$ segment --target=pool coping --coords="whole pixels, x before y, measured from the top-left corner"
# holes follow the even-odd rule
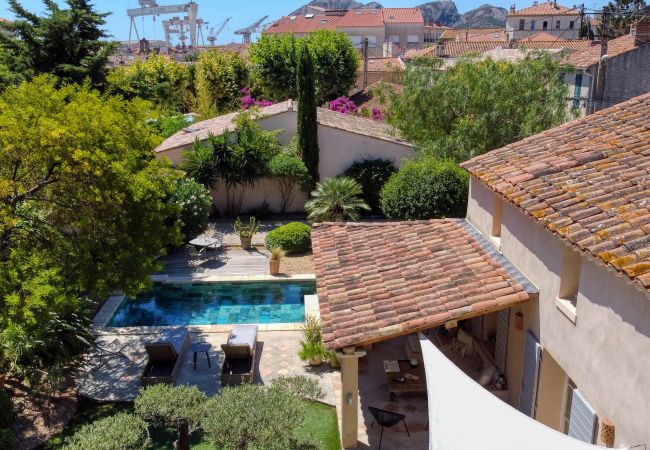
[[[123,293],[117,293],[109,297],[93,319],[92,334],[97,335],[112,335],[151,334],[170,329],[177,329],[179,325],[169,326],[107,327],[108,323],[126,297]],[[308,281],[315,280],[315,274],[295,274],[278,276],[266,275],[215,275],[198,279],[194,277],[176,277],[155,275],[151,277],[153,282],[160,283],[175,283],[188,284],[214,282],[249,281]],[[303,322],[296,323],[270,323],[256,324],[259,331],[302,331]],[[230,332],[234,324],[226,325],[180,325],[187,328],[190,332],[217,333],[223,333]],[[305,315],[310,314],[320,318],[320,312],[317,294],[304,296],[305,310]]]

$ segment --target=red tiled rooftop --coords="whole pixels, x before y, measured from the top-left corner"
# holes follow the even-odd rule
[[[526,285],[531,293],[536,291],[524,278],[522,282],[499,262],[500,255],[462,218],[411,222],[356,223],[327,223],[315,225],[312,232],[312,241],[324,345],[330,349],[353,345],[363,345],[437,326],[446,322],[498,310],[528,300],[531,296],[522,285]]]
[[[394,57],[387,58],[370,58],[368,61],[368,72],[385,72],[400,71],[404,70],[404,66],[402,61],[398,58]],[[359,67],[359,71],[363,71],[363,67]]]
[[[384,22],[381,10],[375,9],[355,9],[353,10],[349,10],[341,19],[338,24],[338,27],[384,27]]]
[[[548,42],[553,41],[558,39],[558,36],[556,36],[544,31],[540,31],[540,32],[532,34],[520,40],[521,42],[540,41],[546,41]]]
[[[264,33],[270,34],[295,33],[307,33],[319,30],[326,29],[332,30],[335,29],[342,18],[341,16],[309,15],[312,17],[300,16],[286,16],[281,18],[274,22],[264,30]]]
[[[418,8],[384,8],[380,11],[382,11],[383,19],[386,24],[397,23],[403,23],[424,24],[424,19],[421,12]]]
[[[503,28],[487,28],[485,29],[450,29],[443,32],[441,36],[441,40],[453,40],[473,42],[485,42],[492,41],[505,42],[507,41],[507,37]]]
[[[471,159],[461,165],[475,177],[555,234],[637,284],[640,289],[650,292],[650,94],[645,94],[596,113]]]
[[[567,59],[568,64],[578,68],[587,68],[598,63],[601,51],[601,44],[596,44],[578,52],[572,53]],[[611,57],[627,52],[635,48],[635,41],[634,37],[630,35],[626,35],[609,41],[607,51],[608,56]]]
[[[529,16],[534,15],[539,16],[543,15],[546,16],[569,15],[579,15],[579,11],[575,8],[568,8],[559,4],[554,1],[550,1],[542,3],[518,10],[514,13],[509,13],[508,16]]]

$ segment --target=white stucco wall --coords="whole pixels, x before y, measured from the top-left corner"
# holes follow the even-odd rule
[[[555,299],[559,290],[564,242],[509,203],[505,203],[502,212],[501,251],[540,291],[537,306],[538,325],[534,320],[527,324],[536,334],[545,350],[549,352],[596,411],[599,419],[608,418],[616,427],[616,445],[650,444],[650,339],[650,296],[630,285],[626,279],[597,264],[587,256],[582,257],[579,290],[576,309],[577,320],[573,325],[555,305]],[[492,223],[491,216],[494,201],[493,192],[472,177],[467,218],[485,235],[489,237]],[[521,353],[508,350],[508,358],[522,358]]]

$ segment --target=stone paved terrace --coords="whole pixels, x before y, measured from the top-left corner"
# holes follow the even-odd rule
[[[147,361],[147,355],[143,345],[147,342],[159,340],[164,337],[165,331],[151,327],[149,332],[144,327],[129,334],[123,330],[116,330],[113,335],[107,327],[97,338],[98,344],[118,348],[127,345],[124,351],[130,362],[123,358],[115,358],[96,371],[80,372],[78,382],[80,394],[94,399],[106,401],[132,401],[140,387],[140,378]],[[259,331],[258,336],[254,383],[266,385],[277,376],[305,375],[318,380],[326,395],[325,403],[334,404],[332,381],[332,369],[326,364],[318,368],[312,368],[297,357],[301,335],[300,331]],[[220,345],[226,341],[228,334],[224,332],[204,332],[193,328],[191,334],[191,342],[203,341],[213,344],[209,353],[212,367],[208,367],[205,354],[197,354],[197,369],[193,369],[193,353],[189,350],[185,356],[182,368],[177,380],[177,385],[195,385],[208,395],[214,395],[220,387],[220,375],[224,356]]]
[[[237,247],[227,247],[220,254],[219,258],[215,258],[212,251],[208,253],[209,258],[198,261],[189,261],[183,250],[177,250],[161,258],[164,267],[162,271],[154,275],[154,280],[162,276],[171,277],[185,277],[202,278],[221,275],[263,275],[268,274],[268,262],[269,252],[261,248],[257,249],[243,250]]]

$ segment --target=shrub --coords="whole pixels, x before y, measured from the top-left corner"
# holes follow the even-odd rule
[[[322,183],[318,183],[316,190],[312,192],[312,199],[305,204],[309,219],[313,221],[353,221],[358,220],[361,210],[370,210],[370,207],[361,199],[362,190],[361,186],[354,180],[348,177],[338,177],[334,178],[326,178]]]
[[[6,428],[10,426],[13,418],[13,405],[10,396],[5,391],[0,388],[0,428]],[[0,448],[3,448],[0,444]]]
[[[454,163],[450,161],[437,160],[430,157],[424,157],[420,159],[408,162],[386,182],[380,194],[381,209],[388,218],[400,220],[411,220],[450,217],[462,217],[466,214],[468,186],[468,174]]]
[[[209,209],[212,204],[212,199],[205,187],[192,179],[182,179],[177,182],[177,186],[172,198],[172,202],[180,207],[180,213],[179,217],[182,222],[182,226],[181,230],[185,236],[186,240],[190,240],[202,232],[208,224]]]
[[[382,159],[366,159],[359,161],[355,161],[344,173],[345,176],[350,177],[357,181],[361,186],[363,192],[362,197],[368,204],[373,212],[380,212],[380,193],[383,186],[391,176],[396,172],[396,168],[390,160]]]
[[[130,413],[122,412],[114,415],[97,420],[89,424],[85,425],[76,433],[65,441],[64,449],[69,450],[81,450],[94,449],[92,450],[140,449],[144,447],[147,441],[147,435],[146,431],[147,425],[142,419]]]
[[[276,247],[280,247],[288,254],[304,253],[311,250],[311,226],[300,222],[292,222],[281,226],[269,232],[266,237],[266,246],[270,249]]]
[[[298,156],[294,156],[286,153],[279,153],[270,160],[267,168],[269,176],[273,177],[281,196],[281,208],[280,212],[284,214],[293,202],[300,189],[305,187],[309,180],[309,173],[303,161]]]
[[[0,428],[0,449],[11,449],[15,447],[16,442],[15,437],[12,430],[8,428]]]

